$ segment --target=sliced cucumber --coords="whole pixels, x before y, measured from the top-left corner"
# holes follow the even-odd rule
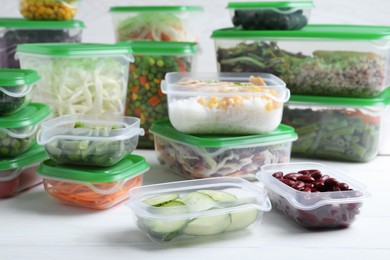
[[[180,195],[176,193],[172,193],[170,194],[165,194],[152,197],[145,200],[143,202],[148,205],[151,206],[159,207],[164,205],[165,204],[175,200],[179,198],[180,196]]]
[[[215,201],[209,196],[205,194],[197,192],[191,192],[182,197],[178,199],[178,201],[183,202],[190,210],[190,211],[194,212],[207,210],[215,206]]]
[[[197,218],[188,223],[188,224],[184,230],[183,233],[190,235],[196,236],[211,235],[217,234],[225,231],[231,224],[231,218],[229,214],[220,214],[222,215],[218,215],[199,217]]]
[[[222,201],[232,201],[237,199],[237,197],[233,194],[222,191],[214,190],[198,190],[197,192],[208,195],[209,196],[215,201],[217,202]]]
[[[249,226],[257,220],[258,213],[258,209],[248,209],[250,210],[245,210],[237,212],[230,213],[231,218],[231,222],[230,226],[225,230],[227,231],[234,231],[238,230],[243,229]]]

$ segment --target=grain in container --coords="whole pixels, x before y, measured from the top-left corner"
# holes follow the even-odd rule
[[[42,162],[37,171],[42,177],[45,190],[48,194],[65,204],[95,209],[107,209],[129,198],[129,190],[142,184],[144,173],[149,170],[149,166],[143,157],[130,154],[113,166],[107,167],[101,167],[81,166],[60,164],[50,159]]]
[[[175,129],[168,120],[161,120],[153,123],[151,130],[155,138],[155,149],[158,160],[161,165],[169,169],[173,172],[185,178],[190,179],[232,176],[240,177],[249,180],[255,180],[255,174],[263,164],[289,162],[292,142],[296,140],[297,136],[293,128],[285,125],[281,125],[275,130],[269,133],[257,135],[191,135],[180,132]]]
[[[378,97],[374,98],[357,98],[335,97],[292,95],[290,101],[286,103],[283,115],[282,122],[295,128],[299,138],[293,145],[291,153],[295,156],[322,159],[361,162],[366,162],[375,158],[378,153],[380,139],[385,137],[389,134],[382,131],[383,117],[386,116],[390,102],[390,89],[388,89]]]
[[[78,5],[79,0],[19,0],[19,10],[23,17],[30,20],[56,20],[60,21],[65,20],[71,20],[75,15],[77,11]]]
[[[153,241],[163,245],[210,240],[217,240],[226,239],[238,234],[241,236],[250,234],[251,228],[258,228],[265,212],[271,210],[271,204],[263,188],[240,178],[226,177],[224,178],[212,178],[200,180],[193,180],[150,185],[135,188],[130,191],[130,198],[127,204],[133,211],[135,222],[139,229]]]
[[[41,102],[45,102],[52,108],[54,117],[65,115],[102,115],[123,116],[125,111],[125,105],[127,89],[129,65],[133,60],[131,48],[126,46],[121,46],[113,44],[71,43],[49,43],[47,44],[23,44],[18,46],[17,51],[17,57],[20,59],[21,67],[27,69],[35,69],[41,77],[33,97],[33,101]]]
[[[0,18],[0,68],[20,68],[19,62],[15,57],[16,48],[18,44],[33,43],[76,42],[81,42],[82,33],[85,26],[83,22],[75,20],[69,21],[33,21],[17,18]]]
[[[374,97],[386,89],[390,84],[390,27],[386,26],[331,25],[313,25],[306,26],[300,30],[281,31],[259,30],[253,30],[223,29],[214,31],[212,37],[215,41],[218,70],[222,72],[268,72],[280,77],[286,84],[293,94],[328,96],[367,97]]]

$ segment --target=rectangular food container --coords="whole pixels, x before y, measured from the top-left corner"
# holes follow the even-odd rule
[[[318,163],[304,163],[298,163],[265,165],[256,176],[264,185],[273,207],[281,211],[287,216],[301,226],[312,229],[344,228],[350,226],[357,218],[363,205],[364,200],[370,196],[364,185],[341,172]],[[305,177],[297,177],[300,175],[304,175],[316,180],[312,183],[316,187],[320,187],[323,182],[322,189],[325,191],[310,192],[299,190],[286,184],[292,181],[296,184]],[[332,191],[328,191],[331,186],[344,187],[343,190],[337,189]],[[278,180],[279,175],[283,172],[283,177]],[[292,175],[288,176],[289,172]]]
[[[67,20],[71,20],[75,16],[77,9],[79,0],[19,0],[19,10],[23,17],[30,20],[60,20],[58,21]]]
[[[201,180],[193,180],[150,185],[137,188],[131,190],[128,205],[133,211],[136,223],[140,230],[153,241],[164,245],[186,242],[191,242],[208,239],[222,239],[225,235],[252,227],[258,226],[263,217],[264,213],[271,209],[271,204],[264,190],[256,185],[240,178],[227,177],[225,178],[212,178]]]
[[[247,2],[229,2],[227,8],[229,10],[234,26],[246,30],[297,30],[303,28],[308,23],[313,5],[313,1],[287,1],[269,2],[249,1]]]
[[[129,40],[171,41],[188,42],[193,42],[199,39],[199,25],[202,19],[201,15],[204,10],[201,6],[114,6],[109,9],[112,17],[116,40],[118,42]]]
[[[6,198],[11,197],[41,183],[42,179],[36,172],[37,166],[38,168],[40,162],[48,158],[42,146],[35,144],[26,152],[18,156],[13,158],[3,159],[0,160],[0,198]]]
[[[33,88],[35,84],[40,78],[36,71],[32,70],[10,69],[0,69],[0,116],[10,115],[18,111],[30,103]]]
[[[290,31],[254,30],[223,29],[214,31],[212,35],[216,46],[218,70],[222,72],[268,72],[280,77],[286,84],[293,94],[329,96],[364,97],[374,97],[386,89],[390,84],[390,27],[383,26],[331,25],[307,25],[303,29]]]
[[[167,73],[165,80],[161,84],[161,88],[163,93],[167,94],[169,117],[172,124],[178,131],[191,134],[259,134],[273,131],[278,127],[281,121],[283,110],[283,103],[288,101],[290,94],[283,81],[270,74],[258,73]]]
[[[113,166],[109,167],[101,167],[81,166],[60,164],[50,159],[42,162],[37,171],[43,178],[43,182],[45,190],[48,194],[66,204],[100,210],[109,208],[129,198],[129,190],[142,185],[143,177],[144,173],[149,170],[149,166],[143,157],[131,154],[126,156],[125,158]]]
[[[143,135],[144,131],[140,126],[140,119],[133,117],[126,117],[122,116],[114,117],[90,116],[82,115],[67,115],[55,118],[42,123],[41,130],[38,134],[37,139],[37,143],[44,146],[47,153],[51,159],[59,163],[66,163],[78,165],[105,166],[111,166],[117,163],[136,149],[139,135]]]
[[[154,148],[153,136],[148,132],[153,121],[168,118],[168,112],[166,95],[161,92],[160,85],[167,72],[186,72],[191,71],[195,68],[197,59],[198,47],[198,43],[182,42],[166,42],[144,41],[132,41],[119,43],[131,48],[134,56],[134,63],[130,64],[129,79],[127,92],[126,109],[125,114],[129,116],[135,116],[141,118],[141,125],[145,130],[145,136],[140,137],[139,148]]]
[[[155,150],[160,164],[170,169],[175,173],[185,178],[190,179],[230,176],[235,176],[250,180],[255,180],[255,174],[264,164],[275,163],[289,162],[292,143],[298,138],[293,128],[285,125],[281,125],[274,131],[266,134],[256,135],[190,135],[182,133],[176,130],[167,119],[153,123],[151,130],[155,138]]]
[[[35,69],[41,77],[33,97],[33,101],[46,103],[52,108],[54,117],[65,115],[99,115],[124,116],[128,78],[129,63],[133,61],[131,47],[109,44],[71,43],[48,43],[46,44],[23,44],[18,46],[16,55],[20,59],[21,67],[27,69]]]
[[[380,96],[375,98],[355,98],[333,97],[309,96],[292,95],[290,101],[286,104],[283,115],[282,122],[295,128],[299,138],[293,145],[292,152],[293,156],[298,156],[321,159],[362,162],[366,162],[372,160],[378,154],[379,142],[383,135],[388,134],[382,131],[383,118],[387,113],[390,102],[390,88]]]
[[[27,43],[42,43],[65,42],[81,42],[82,32],[85,27],[84,22],[75,20],[71,21],[33,21],[17,18],[0,18],[0,68],[20,68],[19,61],[15,57],[17,45]]]
[[[31,103],[19,111],[11,115],[3,117],[0,117],[0,158],[18,156],[28,150],[32,145],[36,143],[36,136],[40,126],[40,123],[44,120],[51,114],[51,109],[45,104],[35,103]]]

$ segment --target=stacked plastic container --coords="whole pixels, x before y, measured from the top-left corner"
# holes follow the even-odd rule
[[[166,96],[159,90],[160,83],[168,72],[192,72],[196,66],[197,54],[199,50],[198,42],[199,26],[203,8],[199,6],[115,6],[110,9],[113,22],[116,41],[132,48],[135,60],[130,66],[126,115],[141,117],[141,125],[145,130],[145,136],[140,138],[139,147],[153,149],[154,145],[153,135],[149,131],[153,121],[160,120],[168,117]]]
[[[0,198],[4,198],[11,197],[36,185],[43,181],[36,172],[37,167],[41,161],[47,158],[44,149],[36,144],[35,138],[39,129],[41,122],[47,118],[51,112],[48,106],[40,103],[31,103],[31,94],[39,77],[35,71],[31,70],[9,69],[0,69]]]

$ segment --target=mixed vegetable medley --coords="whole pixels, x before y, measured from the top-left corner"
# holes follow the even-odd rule
[[[26,96],[20,97],[13,97],[9,95],[8,95],[0,90],[0,116],[2,116],[14,113],[15,112],[22,108],[27,102],[27,100]]]
[[[38,129],[35,125],[31,127],[26,127],[10,129],[4,128],[0,128],[0,157],[4,156],[5,157],[17,156],[28,150],[35,142],[35,140]]]
[[[76,7],[78,0],[19,0],[19,8],[21,13],[26,19],[35,20],[71,20],[75,15],[76,11]]]

